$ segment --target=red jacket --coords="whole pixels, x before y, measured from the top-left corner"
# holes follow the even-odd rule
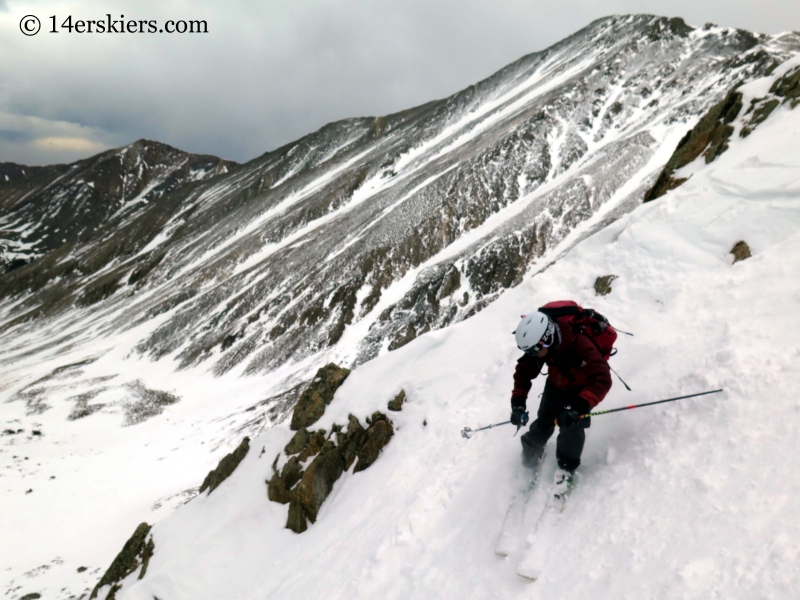
[[[555,351],[549,351],[543,359],[527,353],[519,359],[515,370],[513,395],[526,399],[534,378],[538,376],[544,364],[548,366],[548,378],[558,388],[575,393],[579,397],[587,401],[592,408],[602,401],[610,389],[612,383],[609,367],[592,341],[584,334],[574,333],[570,324],[555,319],[561,335],[561,343]]]

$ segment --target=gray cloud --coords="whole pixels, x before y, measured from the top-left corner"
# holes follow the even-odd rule
[[[12,144],[25,143],[29,142],[35,139],[35,135],[28,131],[0,130],[0,141],[7,142]]]
[[[201,35],[47,34],[50,14],[86,19],[104,17],[110,4],[96,0],[12,2],[0,16],[0,56],[14,56],[16,60],[0,62],[0,112],[15,124],[4,129],[33,132],[30,119],[36,119],[35,136],[60,139],[74,135],[85,142],[47,144],[0,139],[0,159],[42,163],[79,158],[90,148],[122,145],[144,136],[191,151],[209,153],[244,161],[298,138],[335,119],[384,114],[449,95],[489,75],[522,55],[544,48],[604,15],[635,12],[681,16],[697,26],[709,21],[769,33],[800,28],[800,2],[782,0],[758,7],[750,0],[712,0],[702,3],[679,0],[565,0],[559,3],[498,0],[490,4],[480,0],[306,0],[290,3],[212,2],[166,3],[147,0],[114,2],[114,11],[134,19],[206,19],[210,33]],[[18,33],[18,18],[31,12],[43,19],[43,31],[32,39]],[[45,123],[53,123],[53,132],[48,132]]]

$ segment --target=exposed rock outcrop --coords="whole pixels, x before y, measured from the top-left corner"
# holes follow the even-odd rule
[[[279,474],[277,471],[277,465],[280,455],[278,455],[273,463],[273,468],[274,476],[267,482],[268,488],[268,498],[272,501],[284,504],[290,503],[292,496],[290,491],[294,486],[302,478],[303,472],[302,464],[297,456],[291,456]]]
[[[277,469],[282,455],[276,456],[272,466],[273,475],[267,482],[267,497],[274,502],[290,505],[286,527],[299,534],[308,529],[308,522],[316,522],[320,507],[331,492],[334,483],[356,463],[352,473],[357,473],[371,466],[394,434],[394,427],[388,417],[379,411],[367,418],[367,428],[363,427],[356,416],[349,415],[347,427],[335,424],[327,436],[324,429],[311,432],[304,426],[299,427],[283,451],[288,458],[281,469]],[[308,406],[320,406],[323,413],[329,402],[313,401],[312,394],[305,393],[313,388],[317,393],[321,389],[329,391],[332,399],[335,388],[331,391],[330,382],[335,381],[345,372],[345,378],[350,371],[329,365],[321,370],[303,395],[311,401],[303,406],[298,402],[292,420],[294,424],[299,411],[304,416],[309,414]],[[401,403],[406,394],[402,392],[391,401]],[[315,423],[322,414],[314,418]]]
[[[310,386],[303,392],[294,410],[290,427],[293,431],[308,427],[321,418],[327,406],[332,400],[336,391],[350,374],[350,370],[331,363],[319,369]]]
[[[404,390],[401,390],[393,400],[388,403],[388,410],[398,412],[402,410],[402,406],[406,399],[406,394]]]
[[[734,263],[744,260],[751,257],[751,253],[750,249],[748,245],[745,241],[738,241],[733,247],[730,252],[734,257],[733,262]]]
[[[602,296],[608,295],[612,290],[611,283],[619,277],[616,275],[606,275],[597,277],[594,284],[594,289],[597,295]]]
[[[298,503],[302,508],[305,515],[312,523],[316,522],[318,511],[324,501],[330,493],[334,484],[344,471],[345,462],[341,452],[334,442],[328,441],[306,470],[295,490],[290,503]]]
[[[730,91],[722,101],[714,105],[682,139],[654,185],[644,196],[644,202],[652,201],[685,182],[687,178],[673,177],[677,170],[689,164],[702,155],[708,164],[728,148],[728,142],[735,128],[730,124],[739,114],[742,108],[742,94],[735,89]]]
[[[770,88],[769,93],[764,97],[754,98],[745,114],[744,124],[740,133],[741,137],[748,137],[780,104],[788,104],[792,110],[800,103],[800,67],[797,67],[776,80]]]
[[[770,89],[770,93],[783,98],[783,102],[788,103],[793,110],[800,102],[800,67],[796,67],[777,80]]]
[[[152,417],[160,414],[164,411],[165,407],[176,403],[181,400],[180,396],[162,390],[150,389],[139,380],[135,381],[125,385],[125,389],[130,393],[131,399],[126,402],[124,406],[125,414],[125,425],[134,425],[142,422]]]
[[[141,570],[138,577],[141,580],[144,576],[155,548],[153,540],[150,534],[151,526],[146,523],[141,523],[136,529],[133,535],[125,544],[122,550],[114,560],[109,568],[100,580],[90,595],[90,600],[100,597],[104,600],[115,600],[117,591],[121,588],[121,582],[141,566]]]
[[[674,177],[676,171],[692,162],[702,155],[708,164],[728,149],[729,140],[735,129],[732,123],[742,113],[743,103],[743,95],[734,88],[722,101],[712,107],[693,129],[689,131],[679,143],[675,151],[654,185],[644,196],[644,202],[652,201],[684,183],[686,178]],[[748,137],[780,104],[788,104],[792,110],[800,103],[800,67],[796,67],[775,80],[766,96],[751,99],[749,106],[741,118],[740,137]]]
[[[362,471],[372,465],[377,459],[383,447],[388,444],[394,433],[392,422],[383,413],[375,412],[372,417],[367,419],[368,427],[360,441],[358,449],[356,453],[358,460],[354,469],[354,473]]]
[[[226,479],[231,475],[248,453],[249,449],[249,438],[245,437],[236,449],[221,459],[217,467],[208,473],[200,488],[199,493],[201,493],[208,489],[210,494]]]

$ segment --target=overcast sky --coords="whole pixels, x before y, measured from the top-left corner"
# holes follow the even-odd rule
[[[386,114],[451,94],[487,76],[525,54],[541,50],[600,17],[612,14],[643,13],[682,17],[693,26],[709,22],[767,33],[800,29],[800,0],[764,0],[526,0],[268,0],[264,1],[76,0],[0,0],[0,160],[29,164],[47,164],[74,160],[145,137],[184,149],[244,162],[340,118]],[[70,15],[75,20],[105,19],[108,12],[116,20],[157,20],[160,28],[168,20],[206,20],[208,34],[50,33],[54,14],[59,25]],[[27,15],[37,16],[43,25],[38,35],[27,37],[20,32],[20,20]]]

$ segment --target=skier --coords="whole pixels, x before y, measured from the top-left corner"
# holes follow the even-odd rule
[[[581,415],[589,413],[607,394],[612,384],[609,366],[592,338],[579,328],[575,329],[568,318],[558,317],[552,318],[539,311],[524,317],[514,333],[518,348],[526,353],[518,360],[515,372],[511,403],[511,424],[524,427],[530,419],[526,407],[528,393],[532,386],[532,380],[537,377],[545,364],[548,368],[547,378],[535,421],[521,438],[524,465],[537,469],[543,456],[546,443],[554,432],[556,423],[560,429],[557,440],[556,457],[559,469],[555,478],[557,487],[570,487],[575,469],[579,466],[585,439],[585,429],[590,426],[590,418],[580,419]],[[577,305],[572,302],[560,302],[553,305]],[[541,310],[546,310],[549,305],[545,305]]]

